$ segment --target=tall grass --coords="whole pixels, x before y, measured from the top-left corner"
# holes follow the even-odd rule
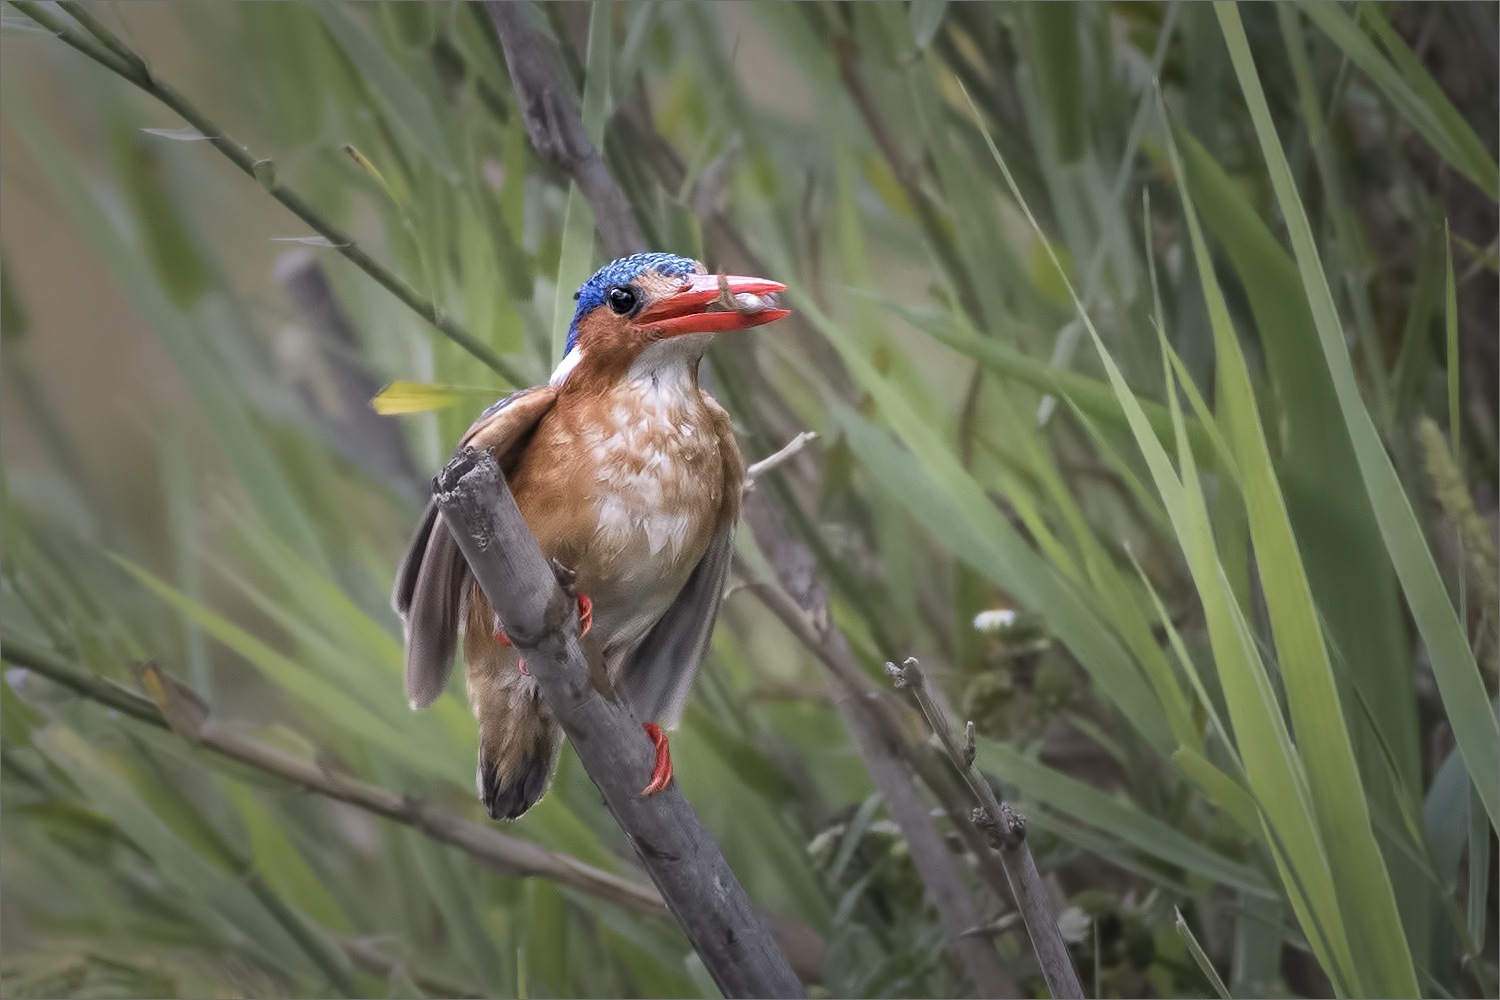
[[[1493,995],[1497,954],[1491,860],[1497,811],[1494,386],[1477,368],[1494,352],[1495,136],[1472,95],[1496,93],[1497,66],[1471,60],[1472,88],[1426,68],[1466,57],[1465,35],[1495,28],[1495,5],[621,4],[533,5],[577,84],[584,121],[653,245],[786,281],[795,319],[715,348],[707,367],[753,461],[805,428],[820,440],[760,485],[816,556],[834,620],[874,680],[882,662],[916,654],[979,733],[978,762],[1022,808],[1086,989],[1101,995]],[[295,192],[434,308],[439,330],[342,257],[157,103],[5,6],[5,199],[26,198],[89,246],[69,281],[116,284],[188,391],[177,417],[152,427],[69,396],[44,347],[65,337],[18,225],[4,228],[6,391],[43,451],[23,456],[9,437],[0,486],[6,685],[0,685],[2,987],[5,995],[716,995],[676,926],[557,883],[482,870],[463,852],[211,754],[23,668],[24,649],[133,688],[132,664],[152,659],[203,695],[213,717],[281,750],[472,819],[475,733],[458,684],[423,714],[403,700],[399,628],[383,597],[425,481],[480,406],[551,371],[577,284],[603,261],[586,200],[533,154],[492,30],[480,4],[247,4],[88,8],[253,157],[263,184]],[[736,581],[674,747],[678,780],[759,906],[816,931],[828,996],[966,996],[974,993],[807,651]],[[631,854],[569,751],[550,795],[507,831],[628,878]],[[321,264],[358,340],[337,341],[291,294],[264,272],[268,235]],[[1042,987],[1021,927],[961,856],[987,935],[1024,991]],[[125,479],[95,465],[96,442],[154,449],[146,474]],[[767,559],[741,532],[746,565]]]

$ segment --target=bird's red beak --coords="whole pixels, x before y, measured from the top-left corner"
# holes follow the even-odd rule
[[[743,329],[766,324],[790,315],[790,310],[775,307],[775,295],[785,290],[785,286],[778,282],[748,276],[704,274],[687,276],[677,291],[651,304],[634,318],[634,325],[654,329],[664,337],[692,333],[714,333]]]

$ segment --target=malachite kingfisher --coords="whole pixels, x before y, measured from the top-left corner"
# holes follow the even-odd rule
[[[700,358],[716,334],[768,324],[790,313],[776,304],[784,285],[760,278],[709,274],[701,263],[665,252],[627,256],[600,269],[580,289],[563,359],[546,385],[516,392],[482,412],[457,447],[489,448],[503,469],[516,502],[546,556],[574,571],[581,625],[597,645],[613,688],[631,699],[657,749],[656,766],[642,794],[660,792],[671,780],[671,759],[659,722],[675,726],[711,636],[731,558],[733,528],[739,515],[744,466],[728,414],[698,383]],[[393,603],[404,624],[406,689],[413,708],[427,707],[445,688],[461,630],[469,700],[479,727],[478,792],[493,819],[518,818],[542,797],[552,777],[563,734],[442,521],[436,503],[429,503],[397,575]]]

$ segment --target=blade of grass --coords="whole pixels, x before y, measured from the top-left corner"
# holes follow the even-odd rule
[[[856,454],[881,484],[899,498],[945,547],[993,582],[1016,595],[1023,605],[1045,617],[1051,630],[1077,656],[1104,695],[1117,706],[1151,744],[1167,754],[1174,743],[1164,715],[1138,665],[1089,605],[1087,598],[1032,549],[930,430],[919,426],[901,399],[876,395],[878,403],[911,450],[903,451],[854,411],[837,403],[832,409]],[[913,475],[913,461],[921,464],[924,474]],[[865,373],[876,380],[865,385],[883,384],[872,371]],[[845,353],[846,364],[855,355]]]
[[[1492,202],[1500,192],[1500,173],[1478,137],[1373,4],[1361,2],[1359,12],[1392,57],[1396,65],[1389,63],[1341,6],[1305,2],[1297,4],[1376,85],[1406,119],[1418,130],[1448,162],[1475,183]]]
[[[1221,1000],[1232,1000],[1231,995],[1217,971],[1183,918],[1180,909],[1174,908],[1176,929],[1194,961]]]
[[[205,606],[191,600],[143,569],[117,556],[115,561],[151,591],[184,614],[220,642],[252,663],[279,687],[325,718],[402,758],[424,773],[442,777],[462,786],[468,783],[469,775],[465,766],[453,756],[430,744],[408,739],[402,731],[344,694],[338,686],[316,675],[289,658],[279,653]]]
[[[973,358],[999,376],[1044,393],[1070,398],[1081,411],[1112,426],[1124,428],[1129,424],[1108,384],[1083,374],[1056,367],[1026,354],[999,338],[981,336],[959,318],[910,309],[885,301],[886,306],[902,318],[954,350]],[[1153,401],[1142,401],[1142,406],[1152,427],[1164,438],[1171,433],[1170,419],[1164,407]],[[1211,453],[1211,441],[1197,420],[1189,424],[1194,448],[1205,456]]]
[[[1085,324],[1154,477],[1202,601],[1210,639],[1252,792],[1261,808],[1267,839],[1277,843],[1276,862],[1303,926],[1320,930],[1310,936],[1321,963],[1336,983],[1357,982],[1332,879],[1297,754],[1281,716],[1281,710],[1252,635],[1220,565],[1193,456],[1175,390],[1167,394],[1177,440],[1180,479],[1073,288],[1064,278],[1079,318]],[[1041,230],[986,129],[989,148],[1029,223],[1040,236]]]
[[[984,771],[1020,789],[1026,798],[1033,799],[1112,835],[1151,857],[1252,895],[1276,899],[1274,892],[1256,870],[1231,860],[1192,839],[1166,823],[1118,799],[1029,758],[1007,744],[983,737],[976,737],[977,763]]]
[[[1452,242],[1448,220],[1444,219],[1444,225],[1446,274],[1445,279],[1445,332],[1448,412],[1450,425],[1450,449],[1455,463],[1462,463],[1462,457],[1460,449],[1461,437],[1459,369],[1458,318],[1456,288],[1452,258]]]
[[[1419,989],[1387,869],[1371,828],[1370,814],[1313,597],[1260,424],[1250,378],[1186,183],[1181,162],[1169,132],[1168,145],[1208,311],[1217,355],[1220,392],[1219,406],[1241,473],[1240,482],[1294,731],[1336,883],[1360,970],[1369,973],[1365,988],[1370,995],[1418,995]]]
[[[1324,355],[1380,529],[1429,655],[1448,718],[1492,826],[1500,826],[1500,727],[1490,709],[1478,667],[1407,496],[1360,395],[1348,357],[1341,328],[1313,236],[1265,98],[1238,12],[1233,4],[1217,0],[1215,6],[1287,226]]]
[[[313,9],[388,112],[390,118],[408,139],[407,146],[424,158],[450,183],[458,181],[458,172],[441,121],[427,96],[374,38],[346,12],[351,9],[339,4],[314,4]]]

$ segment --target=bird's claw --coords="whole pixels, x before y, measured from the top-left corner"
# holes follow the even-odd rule
[[[579,634],[580,639],[590,631],[592,624],[592,601],[587,595],[578,594]]]
[[[652,795],[662,791],[672,782],[673,772],[667,737],[659,725],[655,723],[644,723],[643,728],[652,741],[655,748],[656,756],[650,783],[642,790],[641,795]]]
[[[577,599],[579,619],[579,639],[588,634],[592,625],[592,600],[586,595],[579,594]],[[514,645],[504,630],[497,628],[494,634],[495,641],[501,646],[510,647]],[[518,660],[518,671],[524,675],[529,675],[529,671],[526,667],[524,657]]]

